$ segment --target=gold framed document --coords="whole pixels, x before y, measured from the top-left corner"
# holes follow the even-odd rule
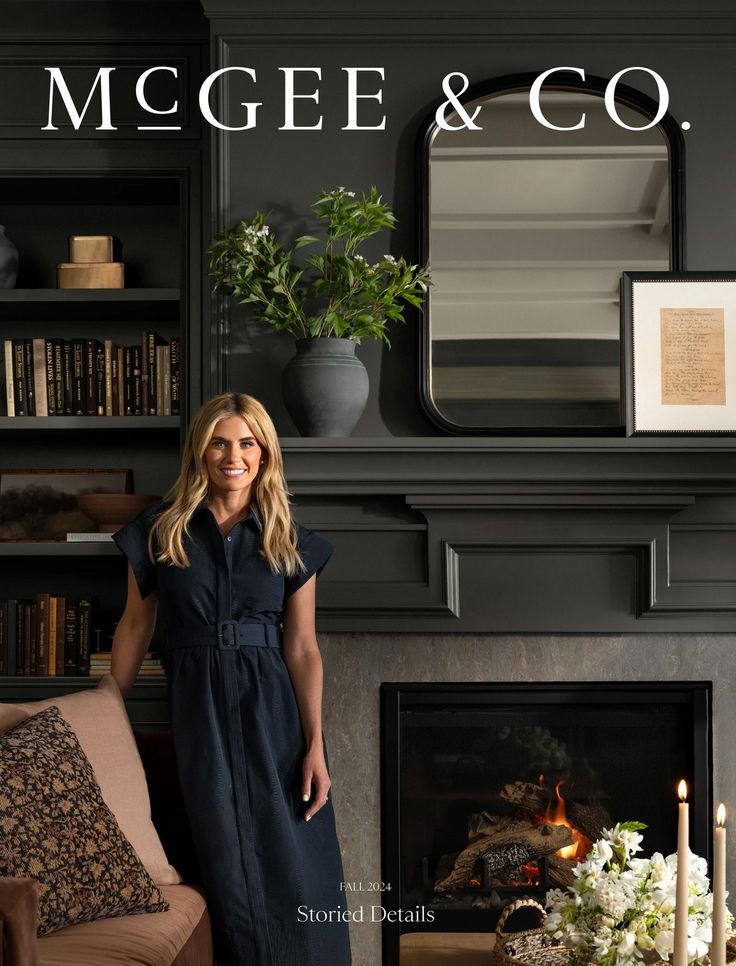
[[[627,273],[622,274],[621,307],[622,311],[623,391],[627,435],[654,434],[736,434],[736,273]]]

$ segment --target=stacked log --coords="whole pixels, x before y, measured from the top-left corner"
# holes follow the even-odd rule
[[[550,790],[544,786],[528,782],[513,782],[502,787],[500,799],[517,810],[514,816],[499,816],[486,811],[468,816],[468,846],[457,854],[443,856],[437,867],[438,878],[433,888],[437,893],[468,887],[481,859],[487,873],[500,874],[546,857],[548,884],[563,888],[574,881],[573,869],[578,862],[554,854],[576,841],[571,828],[544,820],[550,801]],[[603,829],[613,824],[605,807],[601,803],[565,799],[567,822],[590,840],[595,842]]]
[[[609,828],[614,824],[604,805],[598,802],[584,802],[570,798],[565,798],[565,806],[567,818],[571,825],[592,841],[597,840],[603,828]],[[516,782],[506,785],[501,789],[500,796],[502,800],[532,815],[544,816],[548,807],[550,791],[543,786],[527,782]]]
[[[497,824],[487,820],[482,831],[476,831],[467,847],[458,854],[450,874],[434,883],[435,892],[444,892],[468,886],[479,859],[486,859],[498,869],[509,866],[505,861],[518,854],[521,849],[529,862],[574,843],[572,831],[567,826],[531,823],[524,820],[500,818]],[[517,867],[519,862],[513,862]]]

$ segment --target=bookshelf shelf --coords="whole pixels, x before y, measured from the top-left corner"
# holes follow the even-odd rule
[[[32,288],[20,289],[0,289],[0,304],[7,303],[45,302],[62,303],[87,302],[179,302],[181,292],[176,288],[81,289]]]
[[[117,430],[126,429],[138,431],[142,429],[151,430],[180,430],[180,416],[20,416],[14,417],[0,416],[0,432],[9,431],[84,431]]]
[[[10,542],[0,542],[0,557],[39,557],[58,556],[62,557],[71,556],[110,556],[121,557],[120,553],[113,542],[40,542],[36,543]]]

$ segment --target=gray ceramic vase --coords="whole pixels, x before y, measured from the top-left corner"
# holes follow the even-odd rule
[[[19,259],[18,252],[15,246],[5,234],[5,227],[0,225],[0,289],[9,289],[14,287],[16,282],[18,270]]]
[[[284,369],[282,386],[284,401],[291,417],[302,436],[339,437],[349,436],[364,411],[368,399],[369,385],[367,370],[355,354],[355,343],[349,339],[325,337],[296,340],[296,354]]]

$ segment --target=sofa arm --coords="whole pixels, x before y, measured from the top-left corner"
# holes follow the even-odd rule
[[[33,878],[0,878],[0,966],[37,966],[37,938],[38,884]]]

